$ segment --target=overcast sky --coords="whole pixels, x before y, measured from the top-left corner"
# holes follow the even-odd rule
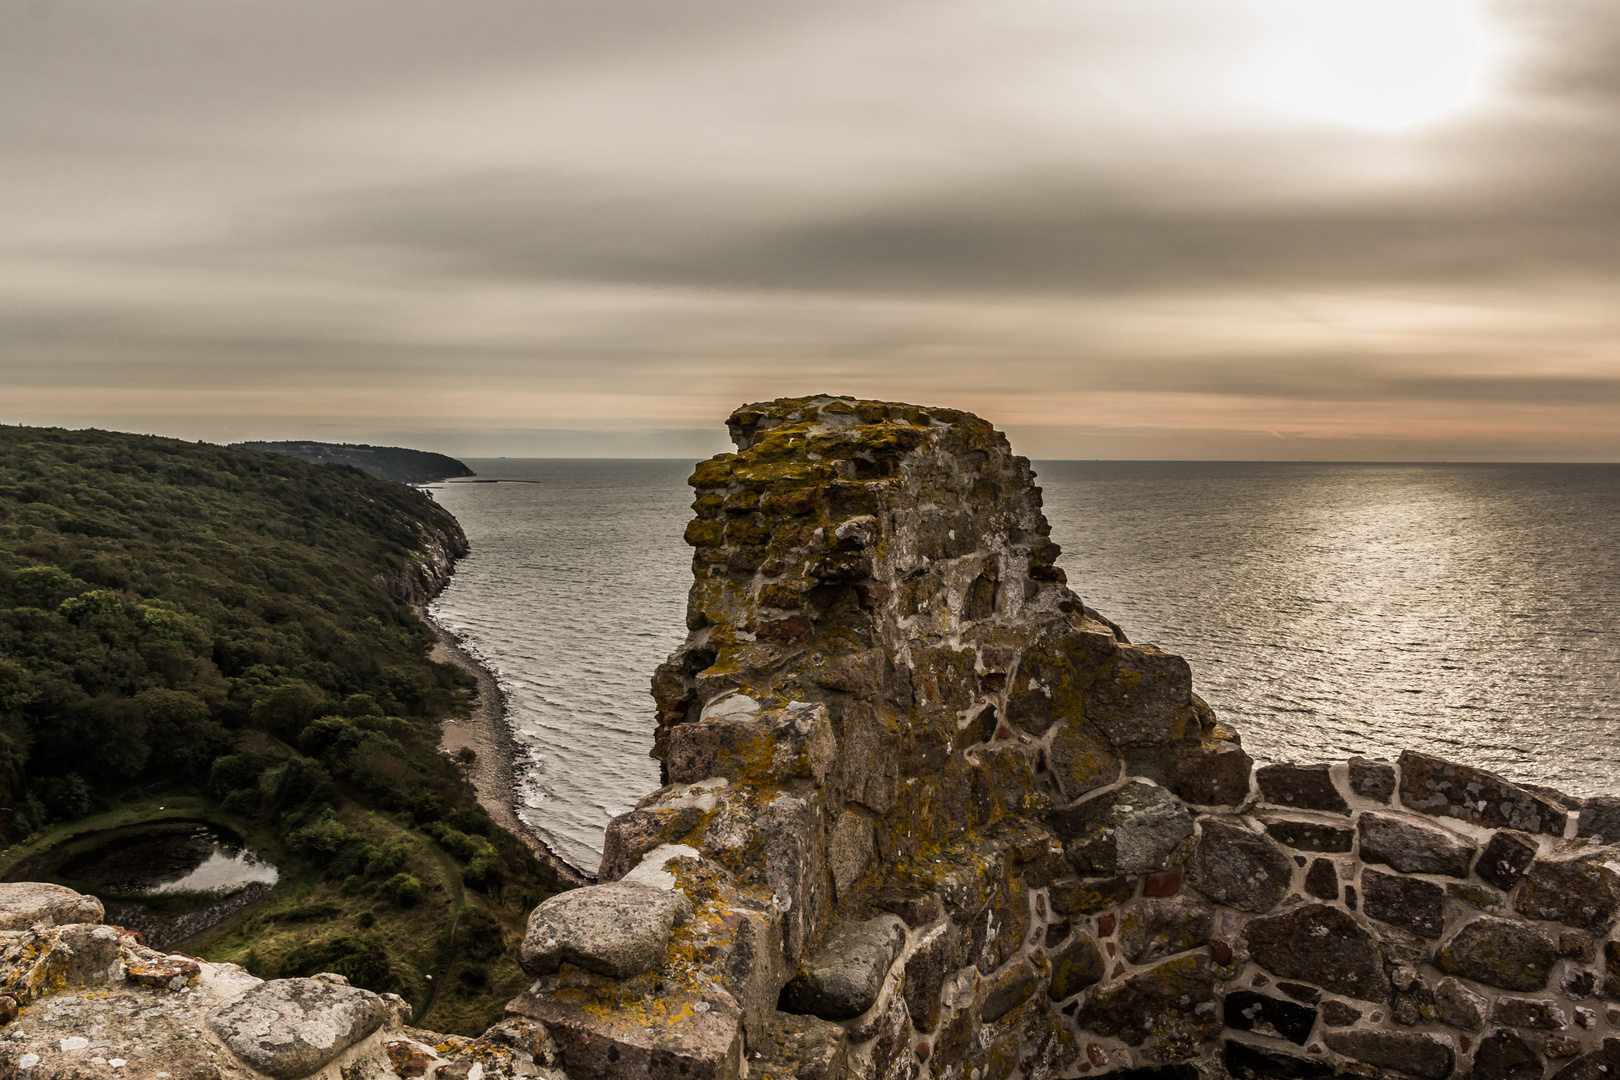
[[[971,409],[994,421],[1031,457],[1620,460],[1620,23],[1612,0],[797,0],[611,0],[425,3],[414,0],[10,0],[0,3],[0,422],[103,426],[213,440],[306,437],[395,442],[459,454],[697,456],[727,447],[721,421],[739,403],[827,391]]]

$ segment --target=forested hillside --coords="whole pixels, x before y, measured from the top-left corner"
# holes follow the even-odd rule
[[[437,1002],[439,1024],[475,1029],[522,978],[500,947],[550,882],[522,845],[491,825],[457,767],[437,751],[437,719],[464,708],[471,680],[457,669],[428,660],[433,635],[413,611],[443,579],[466,543],[455,520],[423,493],[343,466],[319,466],[254,451],[108,432],[0,427],[0,786],[7,800],[0,828],[13,841],[52,836],[170,795],[188,797],[283,860],[283,883],[253,914],[214,935],[220,951],[268,976],[336,969],[367,985]],[[433,991],[431,973],[454,968],[466,977]],[[278,904],[301,912],[284,926],[275,920]]]
[[[345,464],[354,466],[374,476],[407,484],[426,484],[451,478],[476,475],[463,462],[445,455],[401,447],[382,447],[363,444],[338,444],[302,441],[241,442],[233,446],[291,456],[315,464]]]

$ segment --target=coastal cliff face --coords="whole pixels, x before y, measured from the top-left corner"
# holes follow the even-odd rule
[[[520,1046],[477,1077],[561,1068],[571,1077],[992,1080],[1100,1075],[1173,1080],[1397,1075],[1429,1080],[1600,1080],[1620,1069],[1620,850],[1620,799],[1576,800],[1414,752],[1397,761],[1255,767],[1236,737],[1193,692],[1186,662],[1127,636],[1067,588],[1028,466],[986,422],[960,412],[823,397],[746,406],[729,422],[739,450],[696,467],[689,638],[653,678],[658,720],[653,748],[668,782],[608,826],[598,884],[554,896],[532,912],[519,959],[535,981],[481,1045]],[[359,1049],[336,1070],[343,1076],[469,1076],[474,1059],[401,1036],[433,1060]],[[0,1076],[26,1074],[0,1039]]]

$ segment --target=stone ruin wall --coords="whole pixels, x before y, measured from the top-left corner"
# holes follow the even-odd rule
[[[815,397],[744,407],[729,420],[738,451],[697,466],[689,639],[656,674],[657,756],[667,783],[609,826],[599,885],[555,898],[535,913],[523,960],[539,979],[511,1012],[546,1024],[568,1069],[587,1076],[922,1077],[981,1080],[1089,1075],[1306,1078],[1332,1075],[1597,1080],[1620,1061],[1620,948],[1610,935],[1620,901],[1620,861],[1598,834],[1620,836],[1620,801],[1573,799],[1413,752],[1398,761],[1255,768],[1237,738],[1193,692],[1187,663],[1128,637],[1066,587],[1029,465],[984,421],[962,412]]]
[[[311,979],[262,984],[224,965],[169,971],[185,958],[126,954],[121,996],[172,1001],[164,1019],[220,1076],[261,1075],[250,1061],[298,1017],[342,1021],[338,1049],[288,1057],[262,1075],[359,1077],[567,1077],[992,1080],[1110,1075],[1168,1080],[1404,1076],[1427,1080],[1614,1080],[1620,1072],[1619,858],[1602,836],[1620,836],[1620,799],[1577,800],[1417,753],[1390,762],[1258,767],[1194,692],[1184,660],[1136,643],[1067,588],[1028,463],[981,419],[959,412],[823,397],[744,407],[729,422],[739,450],[697,466],[689,637],[653,679],[664,786],[609,825],[598,884],[552,897],[533,912],[520,958],[536,983],[480,1041],[410,1030],[401,1003]],[[0,1048],[0,1077],[101,1074],[18,1070],[19,1050],[54,1068],[46,1010],[98,996],[68,979],[29,991],[56,939],[91,931],[46,921],[1,940],[0,982],[33,995]]]

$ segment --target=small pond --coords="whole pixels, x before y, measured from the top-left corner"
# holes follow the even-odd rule
[[[141,932],[153,948],[169,948],[216,925],[264,897],[279,879],[276,867],[246,845],[239,836],[220,826],[197,820],[167,820],[81,834],[14,866],[5,879],[53,881],[100,898],[106,908],[106,922]]]

